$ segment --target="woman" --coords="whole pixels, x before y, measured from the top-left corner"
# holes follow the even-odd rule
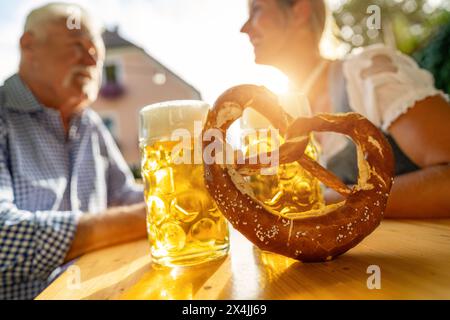
[[[383,130],[392,145],[396,158],[396,177],[389,201],[386,216],[393,218],[435,218],[450,217],[450,106],[444,94],[434,87],[432,76],[426,71],[419,68],[412,59],[396,51],[380,45],[365,48],[358,54],[353,54],[341,61],[330,61],[320,55],[319,45],[327,20],[326,8],[322,0],[250,0],[250,16],[240,32],[247,33],[254,48],[256,63],[274,66],[286,74],[296,90],[305,92],[310,100],[313,113],[354,111],[362,114]],[[355,176],[350,174],[356,165],[348,143],[335,137],[325,136],[323,142],[323,147],[329,168],[339,175],[348,183],[354,182]]]

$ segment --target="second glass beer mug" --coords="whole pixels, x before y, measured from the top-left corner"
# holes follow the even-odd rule
[[[206,103],[198,101],[175,101],[157,104],[146,107],[140,112],[140,143],[142,162],[142,175],[145,185],[145,199],[147,206],[147,226],[153,262],[164,266],[192,265],[216,259],[227,254],[229,247],[229,234],[227,221],[222,215],[214,201],[209,195],[204,185],[201,146],[201,132],[209,107]]]
[[[248,180],[258,200],[282,215],[294,214],[322,208],[325,204],[322,189],[319,181],[306,171],[297,163],[291,163],[280,166],[275,174],[248,176]],[[264,131],[270,131],[271,124],[266,118],[251,109],[247,109],[243,116],[241,123],[242,133],[243,138],[241,143],[243,151],[247,156],[251,148],[260,150],[258,152],[265,152],[269,151],[273,148],[269,134],[264,134],[262,140],[255,132],[260,133]],[[290,113],[295,118],[302,116],[311,116],[308,100],[304,95],[298,93],[281,96],[281,100],[286,112]],[[306,155],[314,160],[318,160],[319,151],[311,133],[311,142],[305,150]],[[282,138],[278,137],[281,143],[284,142]],[[254,132],[248,135],[247,131]]]

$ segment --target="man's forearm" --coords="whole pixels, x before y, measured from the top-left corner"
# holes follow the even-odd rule
[[[103,248],[143,238],[146,236],[146,230],[145,207],[144,203],[132,206],[114,208],[100,214],[86,214],[81,217],[78,223],[76,233],[65,259],[65,263],[85,254]]]
[[[385,217],[390,218],[446,218],[450,217],[450,166],[447,165],[425,168],[415,172],[396,177],[389,199]]]

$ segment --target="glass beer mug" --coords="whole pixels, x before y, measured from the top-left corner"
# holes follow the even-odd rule
[[[319,181],[301,167],[297,162],[281,165],[274,171],[248,177],[247,178],[257,198],[272,209],[283,215],[298,213],[321,208],[325,205],[322,188]],[[252,109],[247,109],[244,113],[241,123],[241,147],[244,154],[249,155],[250,151],[256,149],[260,152],[266,152],[272,150],[276,145],[284,142],[281,137],[276,137],[279,141],[274,143],[270,134],[271,123],[264,117]],[[281,104],[285,109],[285,111],[295,118],[302,116],[310,116],[311,113],[307,97],[302,94],[289,94],[280,96]],[[314,160],[318,160],[319,154],[319,149],[311,134],[311,141],[304,153]]]
[[[229,239],[228,222],[222,215],[215,203],[208,193],[204,184],[202,158],[201,133],[209,107],[206,103],[198,101],[173,101],[147,106],[140,111],[140,140],[142,176],[145,184],[145,199],[147,207],[147,227],[153,262],[160,265],[169,266],[184,266],[193,265],[219,258],[227,254],[229,247]]]

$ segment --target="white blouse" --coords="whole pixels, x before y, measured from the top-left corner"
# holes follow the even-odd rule
[[[355,112],[360,113],[385,132],[395,120],[405,113],[419,101],[431,96],[440,95],[448,101],[447,94],[435,88],[433,76],[427,70],[421,69],[415,61],[407,55],[381,44],[370,46],[355,50],[343,60],[343,70],[350,107]],[[322,159],[323,164],[345,147],[348,140],[341,135],[331,134],[324,139],[322,146]]]
[[[365,116],[373,123],[386,132],[392,123],[403,114],[417,102],[431,96],[440,95],[448,100],[447,96],[441,91],[436,89],[434,85],[434,79],[430,72],[420,68],[412,58],[384,45],[379,44],[366,47],[349,55],[343,62],[343,70],[347,83],[347,90],[350,106],[353,110]]]

